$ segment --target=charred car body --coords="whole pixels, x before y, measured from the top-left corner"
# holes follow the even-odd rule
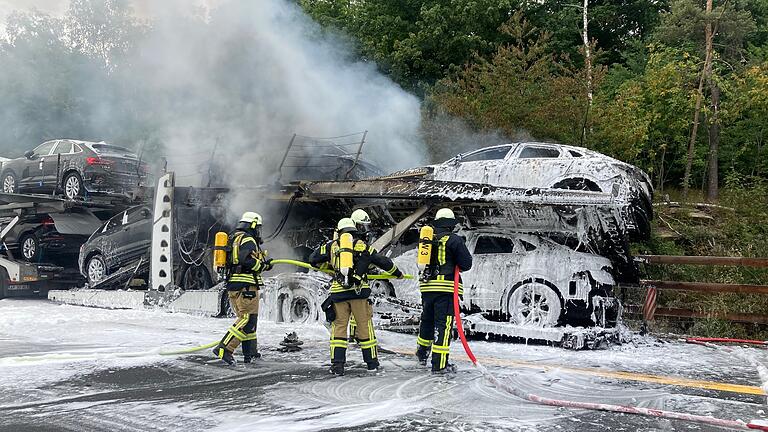
[[[634,238],[647,238],[650,233],[650,222],[652,218],[652,200],[653,188],[649,177],[640,169],[589,149],[560,144],[533,142],[521,142],[488,147],[458,155],[444,163],[401,171],[391,176],[422,176],[430,179],[454,182],[467,182],[497,186],[525,188],[549,188],[611,193],[616,199],[629,203],[624,218],[629,234]]]
[[[44,142],[32,150],[27,151],[23,157],[4,161],[0,173],[4,193],[49,193],[61,191],[67,199],[74,199],[89,193],[113,193],[126,194],[135,190],[143,184],[147,174],[147,168],[132,151],[126,148],[109,144],[65,139]]]
[[[541,328],[566,324],[588,326],[607,324],[612,327],[616,325],[616,318],[620,314],[618,302],[611,302],[605,318],[602,310],[605,300],[612,297],[615,281],[612,275],[612,265],[609,259],[595,254],[579,252],[543,236],[502,231],[490,228],[460,231],[473,257],[473,268],[462,274],[464,293],[462,308],[468,313],[480,313],[489,320]],[[398,298],[413,297],[418,291],[418,283],[414,281],[399,281],[393,288]],[[412,274],[417,274],[415,251],[410,251],[396,259],[399,268]]]
[[[152,229],[158,219],[149,205],[143,204],[126,209],[103,223],[79,249],[79,269],[91,287],[114,287],[134,277],[147,279],[152,249]],[[176,243],[171,258],[177,283],[183,290],[197,290],[210,288],[215,281],[211,258],[212,239],[216,232],[228,229],[224,222],[225,212],[223,201],[226,190],[211,188],[202,189],[187,187],[177,187],[174,192],[173,201],[174,239]]]

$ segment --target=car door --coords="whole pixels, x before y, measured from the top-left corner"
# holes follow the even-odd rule
[[[151,212],[147,207],[142,206],[132,208],[125,212],[120,239],[122,245],[124,259],[122,260],[124,264],[138,259],[146,253],[151,243],[151,227],[152,225]]]
[[[452,161],[440,165],[435,173],[435,179],[440,180],[488,184],[495,185],[501,185],[501,173],[505,159],[514,146],[510,145],[504,145],[483,149],[469,153],[460,155]]]
[[[534,143],[529,143],[518,146],[519,147],[510,160],[510,166],[518,175],[520,187],[531,188],[535,187],[540,188],[544,188],[551,187],[556,178],[560,178],[568,171],[570,166],[573,161],[569,155],[562,153],[560,146]]]
[[[513,282],[509,275],[517,273],[517,268],[519,264],[518,256],[515,250],[515,242],[509,237],[501,234],[479,233],[472,245],[473,263],[472,269],[466,273],[466,279],[470,286],[469,292],[471,304],[477,306],[482,310],[494,311],[500,309],[502,298],[507,288],[511,288]],[[465,286],[465,295],[467,291]]]
[[[43,187],[47,190],[52,190],[58,186],[62,170],[67,164],[68,160],[72,157],[73,151],[73,142],[62,140],[56,144],[47,160],[43,166]]]
[[[42,186],[43,174],[46,167],[46,163],[50,163],[50,154],[58,141],[49,141],[37,146],[27,158],[24,162],[23,168],[19,174],[19,186],[28,189],[39,190]]]

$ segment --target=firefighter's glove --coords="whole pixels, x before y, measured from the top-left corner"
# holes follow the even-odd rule
[[[264,265],[264,271],[269,271],[273,269],[274,268],[273,259],[271,258],[267,258],[263,261]]]
[[[398,279],[402,279],[404,275],[400,269],[395,269],[391,274]]]

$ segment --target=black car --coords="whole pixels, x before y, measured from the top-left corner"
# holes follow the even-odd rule
[[[91,286],[100,281],[116,270],[129,263],[134,262],[147,253],[151,245],[152,213],[149,207],[142,205],[130,208],[116,215],[100,226],[80,248],[79,261],[79,267],[82,275],[86,277]]]
[[[7,193],[18,193],[33,192],[48,193],[61,190],[68,200],[90,193],[130,193],[143,184],[148,169],[130,149],[109,144],[62,139],[48,141],[25,153],[23,157],[2,162],[2,192]]]
[[[42,263],[75,263],[80,246],[86,241],[89,236],[102,222],[92,214],[85,210],[73,209],[66,213],[44,214],[22,217],[5,235],[3,243],[13,254],[29,262]],[[6,217],[0,224],[5,229],[12,219]]]

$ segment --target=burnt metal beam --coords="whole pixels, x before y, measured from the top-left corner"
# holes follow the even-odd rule
[[[427,199],[437,201],[515,203],[541,205],[609,206],[619,205],[609,193],[552,189],[495,187],[484,184],[465,183],[408,178],[410,179],[378,179],[351,181],[317,182],[302,183],[300,187],[305,197],[312,199],[344,198],[355,199],[378,199],[423,200]]]
[[[749,267],[768,267],[768,258],[731,257],[705,256],[682,256],[660,255],[638,255],[637,257],[641,262],[649,264],[669,264],[692,265],[736,266]]]
[[[377,250],[380,251],[387,247],[392,243],[398,239],[425,214],[431,209],[431,206],[422,206],[409,216],[404,219],[391,228],[374,242],[372,246]]]

